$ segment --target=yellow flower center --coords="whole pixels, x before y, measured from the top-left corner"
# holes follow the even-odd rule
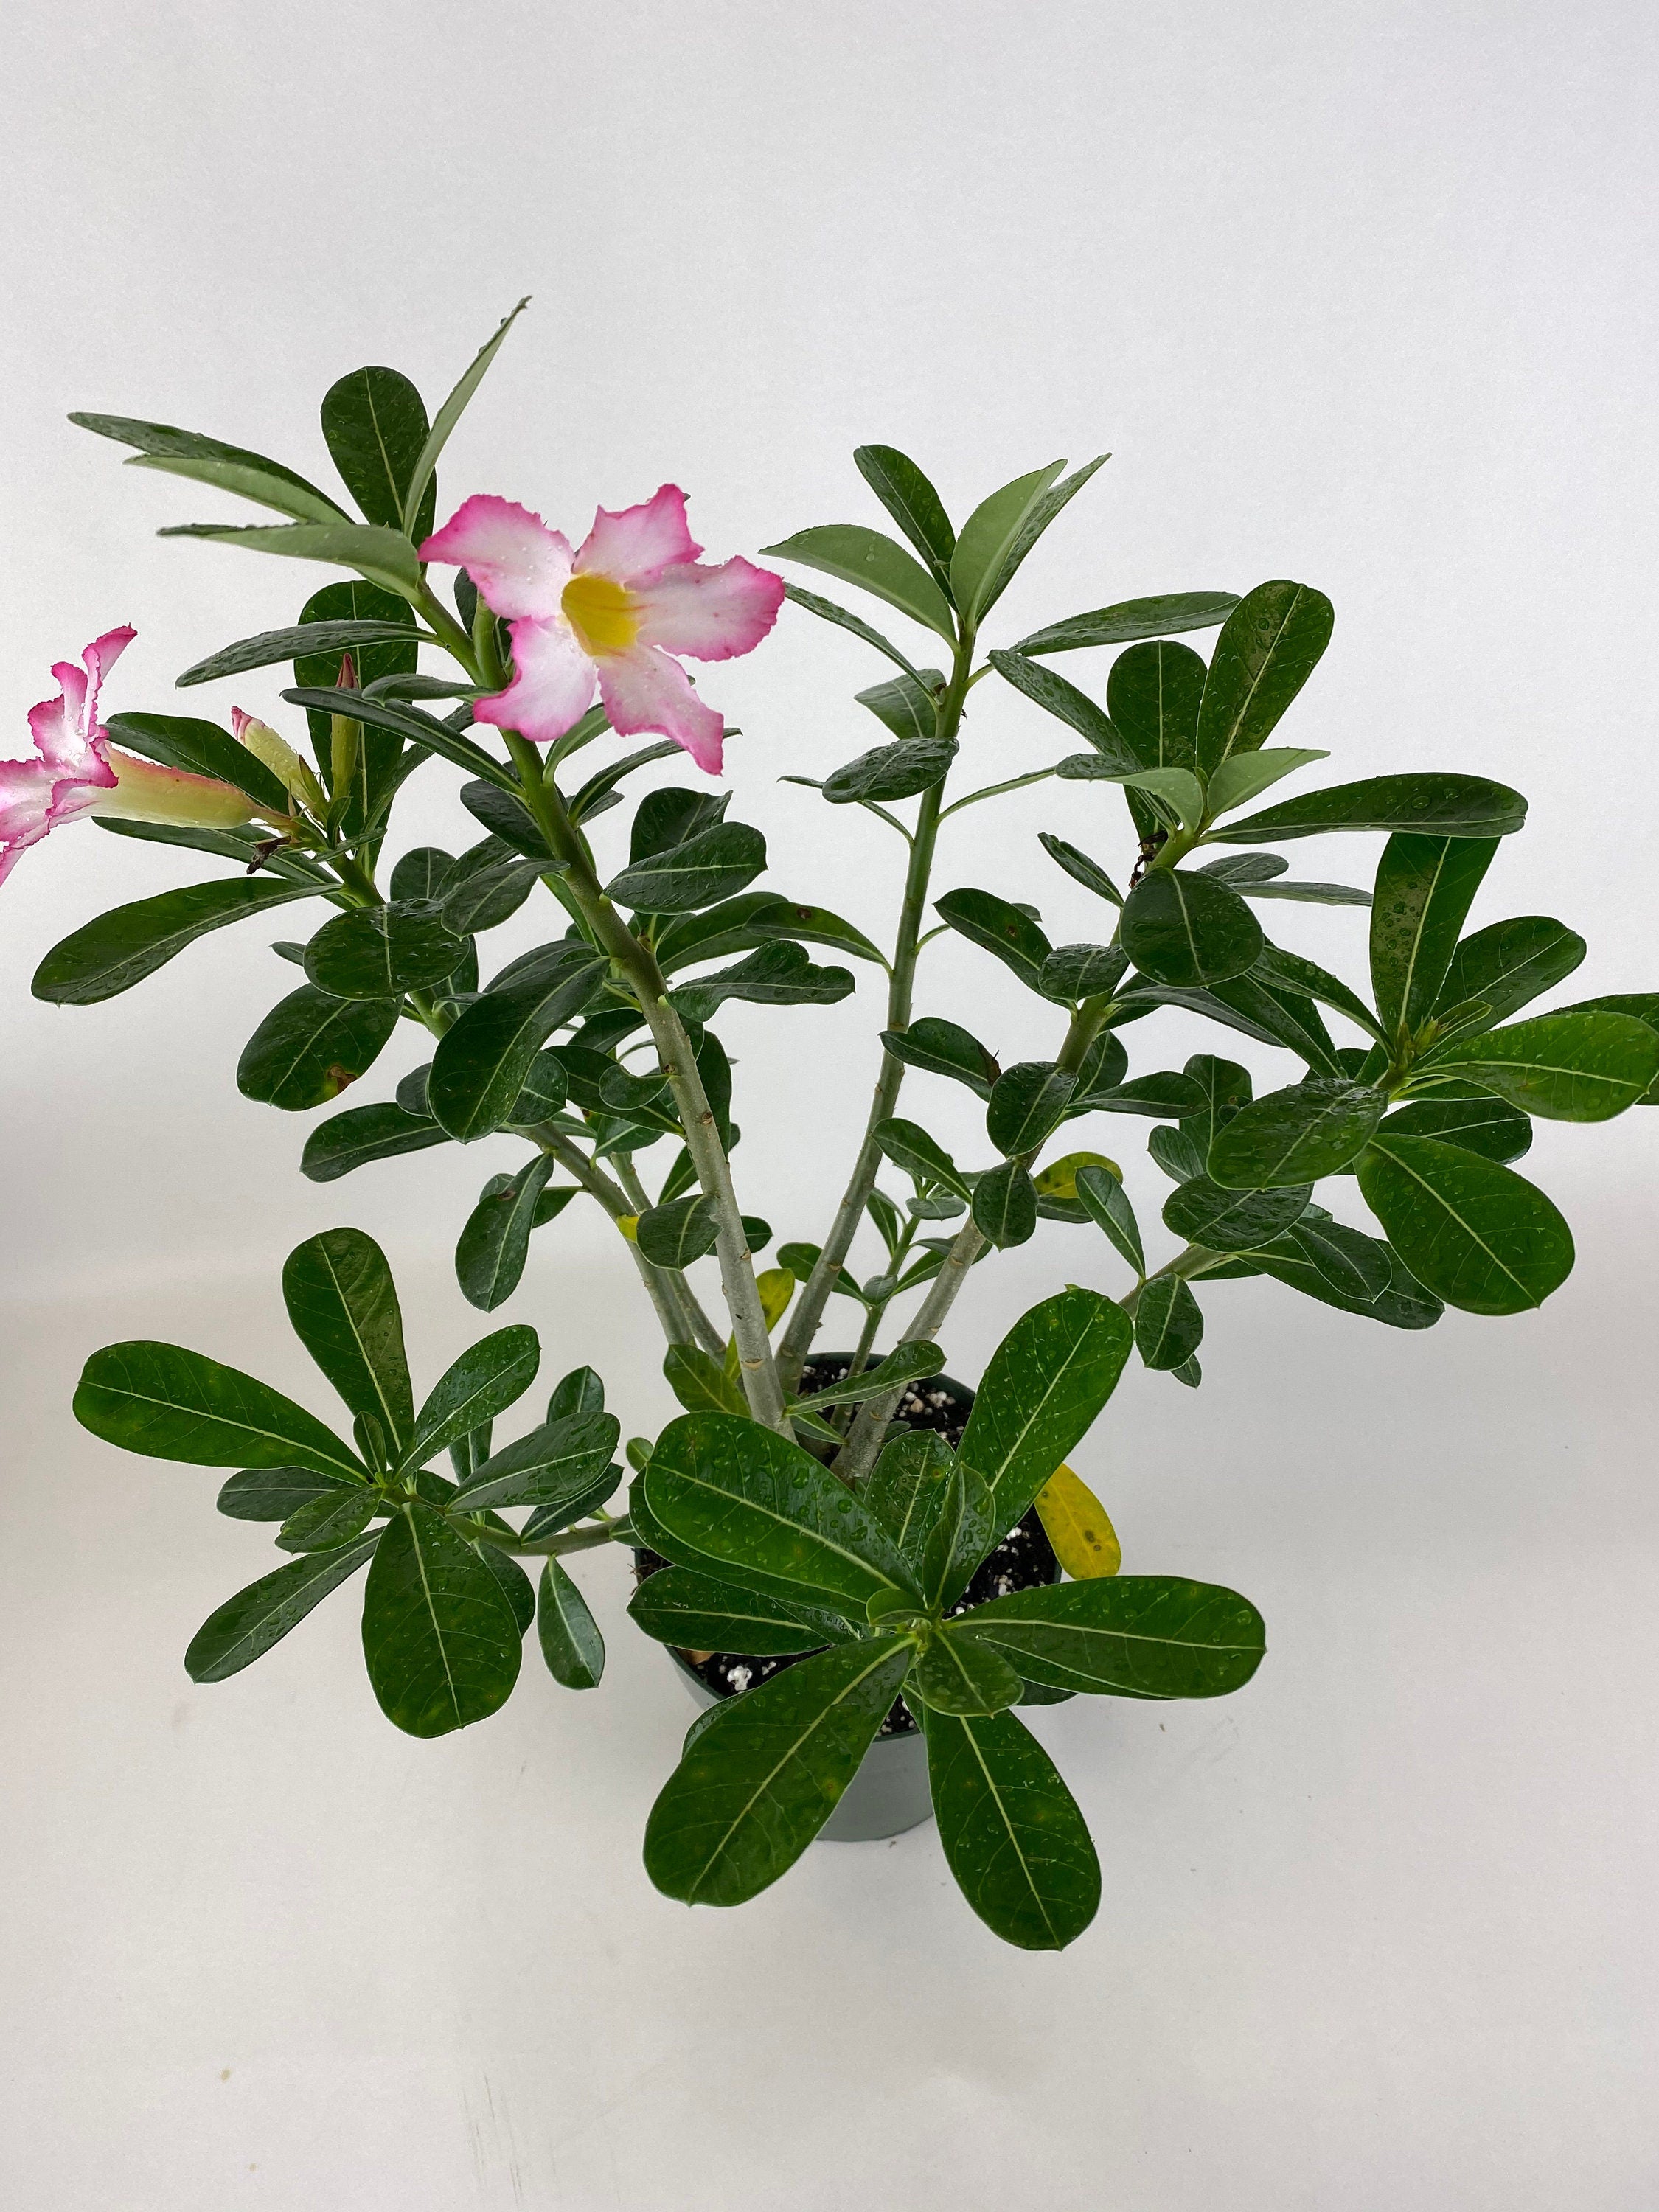
[[[585,650],[593,656],[624,652],[635,643],[640,627],[640,616],[627,587],[600,574],[580,574],[574,575],[562,593],[562,606]]]

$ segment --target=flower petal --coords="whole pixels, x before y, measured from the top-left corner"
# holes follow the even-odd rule
[[[658,732],[680,744],[703,770],[718,775],[722,764],[723,717],[699,699],[688,676],[678,663],[654,647],[637,645],[621,653],[608,654],[599,663],[599,690],[613,727],[621,735]]]
[[[562,592],[572,573],[569,542],[529,510],[498,496],[484,495],[470,497],[441,529],[426,539],[418,550],[421,560],[465,567],[486,604],[497,614],[509,619],[543,618],[558,614]]]
[[[53,771],[44,761],[0,761],[0,883],[3,881],[22,851],[46,836],[51,825],[51,806],[56,777]]]
[[[635,586],[633,595],[640,614],[639,642],[706,660],[723,660],[753,651],[773,627],[784,597],[783,579],[738,556],[714,567],[687,562],[671,568],[659,578]]]
[[[95,640],[86,648],[82,657],[91,684],[91,719],[95,721],[98,696],[102,683],[125,648],[137,635],[136,628],[123,625],[113,629]]]
[[[577,641],[573,628],[562,614],[546,621],[520,620],[510,626],[516,678],[504,692],[473,702],[474,720],[514,731],[534,742],[547,743],[563,736],[580,719],[592,700],[595,665]]]
[[[685,494],[674,485],[665,484],[647,501],[616,514],[599,507],[592,531],[574,557],[575,572],[601,574],[627,586],[647,583],[672,566],[695,561],[704,549],[691,539],[685,515]]]

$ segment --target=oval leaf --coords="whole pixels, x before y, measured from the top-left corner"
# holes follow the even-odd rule
[[[1203,987],[1224,981],[1253,967],[1265,943],[1259,923],[1238,894],[1212,877],[1171,869],[1154,869],[1129,896],[1123,912],[1121,941],[1139,969],[1160,982],[1180,987]]]
[[[1387,1134],[1380,1130],[1358,1164],[1361,1192],[1412,1273],[1444,1303],[1474,1313],[1508,1314],[1540,1304],[1571,1271],[1575,1252],[1569,1226],[1545,1194],[1504,1166],[1437,1139]]]
[[[365,1592],[362,1639],[370,1681],[383,1712],[403,1731],[422,1738],[435,1737],[483,1719],[503,1705],[516,1682],[521,1659],[521,1635],[513,1607],[496,1576],[435,1509],[412,1502],[394,1515],[380,1540]]]
[[[1045,1750],[1012,1712],[1002,1712],[990,1718],[930,1714],[927,1728],[930,1785],[941,1842],[951,1873],[970,1908],[1001,1940],[1029,1950],[1062,1950],[1086,1929],[1098,1908],[1101,1884],[1098,1861],[1084,1817]]]
[[[361,1481],[364,1470],[349,1449],[303,1407],[241,1371],[186,1349],[157,1342],[131,1341],[105,1347],[88,1359],[73,1402],[74,1415],[91,1432],[131,1452],[198,1465],[262,1468],[295,1466]]]

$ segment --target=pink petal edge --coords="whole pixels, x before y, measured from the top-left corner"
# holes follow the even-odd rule
[[[476,495],[469,497],[441,529],[427,538],[418,550],[421,560],[464,567],[492,611],[508,619],[544,619],[556,616],[572,568],[569,541],[528,509],[495,495]]]
[[[475,720],[514,731],[535,743],[550,743],[568,733],[593,699],[595,665],[578,643],[568,621],[561,614],[546,621],[520,620],[510,626],[515,676],[507,690],[474,702]]]
[[[686,518],[686,495],[678,487],[665,483],[647,501],[616,513],[599,507],[592,530],[574,559],[574,572],[603,574],[623,585],[641,587],[674,566],[696,561],[704,549],[691,538]]]
[[[773,627],[785,597],[782,578],[738,556],[716,567],[685,563],[635,589],[641,612],[639,643],[711,662],[744,655],[757,647]]]
[[[720,773],[723,757],[723,717],[699,699],[686,672],[676,661],[655,647],[638,644],[624,653],[606,655],[599,666],[600,693],[613,727],[619,735],[659,732],[682,746],[702,769],[713,775]]]

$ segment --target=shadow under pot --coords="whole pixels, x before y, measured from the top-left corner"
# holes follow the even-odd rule
[[[819,1834],[819,1841],[876,1841],[904,1832],[931,1816],[925,1739],[902,1697],[896,1698],[856,1775]],[[1050,1585],[1060,1579],[1060,1565],[1034,1506],[980,1565],[955,1613],[1020,1589]],[[725,1652],[696,1652],[668,1648],[694,1702],[705,1710],[748,1690],[812,1653],[758,1657]],[[943,1374],[909,1384],[895,1418],[895,1426],[937,1431],[954,1449],[959,1445],[975,1399],[971,1389]],[[850,1369],[849,1353],[824,1353],[808,1360],[801,1376],[801,1395],[806,1397],[845,1378]],[[653,1550],[641,1548],[633,1553],[636,1583],[671,1564]],[[1072,1693],[1027,1683],[1022,1704],[1060,1702]]]

